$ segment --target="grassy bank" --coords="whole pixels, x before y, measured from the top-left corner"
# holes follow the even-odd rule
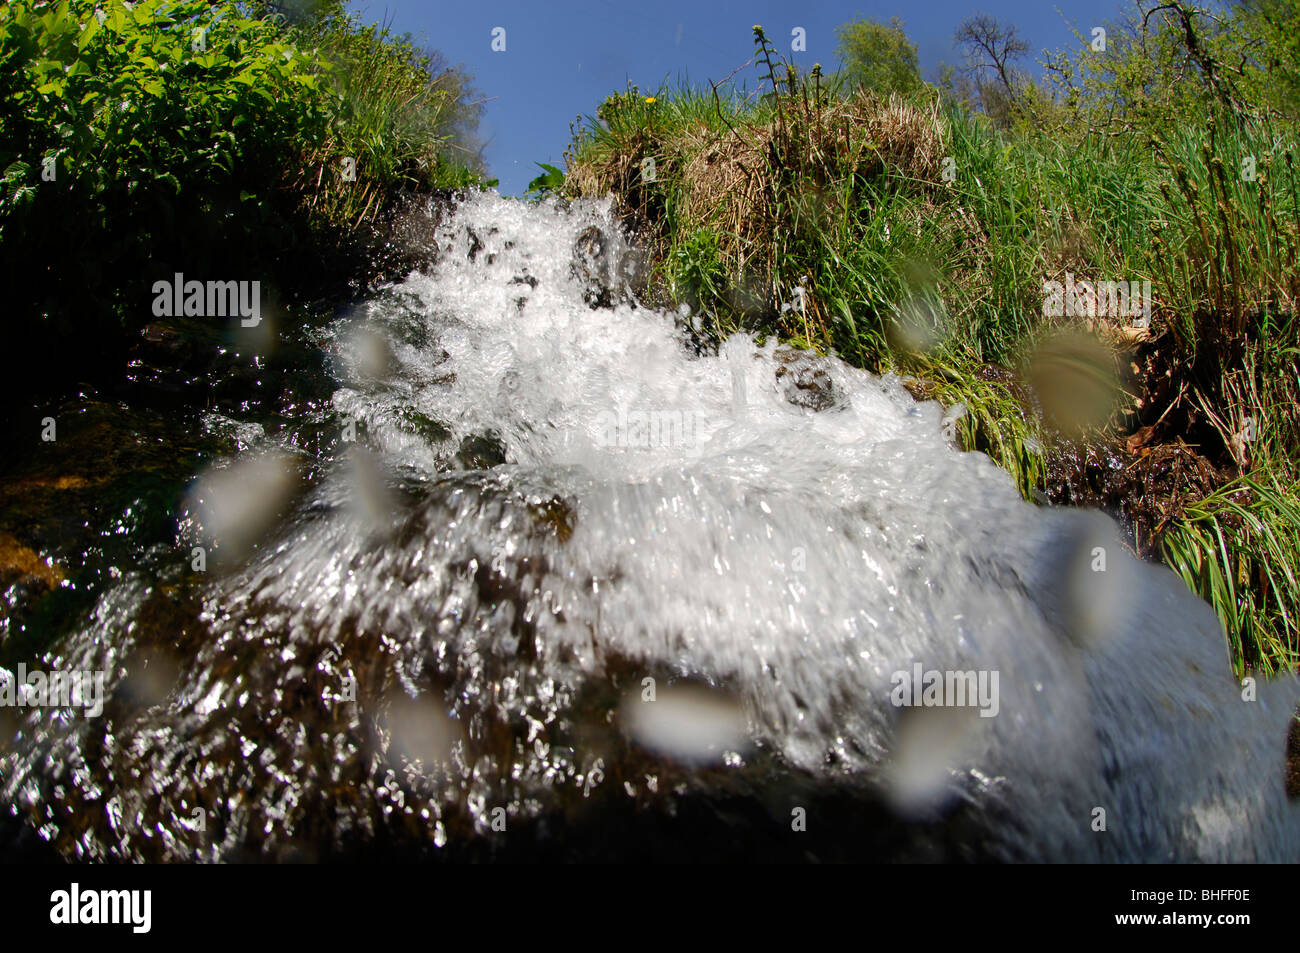
[[[801,72],[780,57],[757,27],[748,86],[630,90],[610,96],[574,138],[562,189],[572,195],[617,194],[628,220],[652,247],[661,304],[691,306],[715,341],[741,328],[838,355],[859,367],[904,374],[915,394],[965,406],[960,438],[1011,471],[1026,498],[1105,507],[1129,524],[1137,553],[1164,561],[1218,610],[1236,670],[1294,668],[1300,659],[1300,500],[1296,488],[1300,457],[1300,332],[1295,309],[1300,293],[1300,170],[1296,170],[1297,91],[1266,79],[1271,69],[1300,66],[1295,43],[1300,14],[1265,2],[1218,21],[1180,3],[1144,21],[1145,6],[1113,28],[1107,57],[1086,44],[1048,58],[1055,88],[1021,74],[1000,86],[866,88],[844,73]],[[1098,281],[1140,289],[1147,307],[1121,311]]]
[[[305,289],[347,286],[370,279],[386,225],[406,196],[483,180],[470,137],[478,113],[466,77],[404,39],[349,18],[340,0],[314,6],[312,15],[289,21],[265,4],[208,3],[203,0],[57,0],[17,0],[0,7],[0,276],[6,289],[7,383],[23,384],[18,365],[48,381],[71,381],[92,372],[153,318],[151,285],[178,272],[200,280],[260,281],[267,297],[289,299]]]

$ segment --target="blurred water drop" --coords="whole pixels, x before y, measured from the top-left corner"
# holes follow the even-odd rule
[[[346,465],[351,489],[350,500],[352,511],[366,534],[386,535],[393,530],[397,500],[387,483],[387,478],[381,462],[373,453],[358,445],[353,444],[348,447]]]
[[[268,295],[265,286],[261,286],[259,296],[260,300],[254,314],[233,317],[229,323],[230,333],[236,347],[242,352],[249,352],[264,357],[269,356],[275,349],[279,341],[278,330],[281,319],[281,310],[272,297]],[[256,320],[252,325],[244,323]]]
[[[227,563],[243,559],[260,538],[267,532],[300,485],[300,475],[296,459],[280,451],[268,451],[212,465],[198,477],[186,495],[186,508],[191,515],[200,539],[211,548],[213,556]]]
[[[347,336],[344,343],[344,352],[348,359],[351,376],[360,381],[382,379],[389,373],[393,363],[392,349],[387,339],[375,328],[368,323],[359,323]]]
[[[977,734],[983,729],[977,707],[946,706],[909,708],[902,710],[895,749],[884,770],[885,789],[895,809],[904,817],[915,818],[930,816],[948,806],[959,794],[953,777],[971,755]]]
[[[891,346],[905,353],[918,354],[928,353],[937,347],[948,337],[950,330],[950,319],[941,301],[931,295],[915,294],[905,299],[898,307],[886,330]]]
[[[158,647],[140,647],[124,662],[125,676],[116,689],[115,694],[121,695],[135,705],[148,708],[163,704],[178,683],[181,673],[181,662],[171,651]]]
[[[1095,336],[1078,331],[1063,331],[1050,336],[1038,345],[1029,358],[1026,376],[1039,400],[1045,421],[1066,436],[1077,436],[1088,430],[1103,426],[1116,408],[1121,392],[1112,354]]]
[[[419,764],[427,775],[450,761],[453,747],[463,737],[459,722],[449,717],[444,706],[429,693],[413,698],[400,691],[395,691],[388,696],[381,722],[389,734],[388,759],[397,767],[404,760]]]
[[[728,751],[748,748],[747,725],[743,709],[736,700],[721,691],[695,686],[675,686],[661,689],[653,701],[644,701],[639,687],[627,695],[622,706],[622,719],[634,739],[640,744],[659,753],[687,762],[720,762]]]
[[[1141,596],[1136,590],[1137,575],[1132,571],[1132,558],[1121,540],[1116,523],[1100,511],[1084,514],[1080,528],[1066,547],[1066,557],[1059,582],[1064,596],[1062,609],[1067,630],[1079,645],[1093,648],[1129,629]]]

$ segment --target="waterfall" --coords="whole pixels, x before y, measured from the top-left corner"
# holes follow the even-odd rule
[[[845,840],[846,856],[910,858],[1107,861],[1300,861],[1300,809],[1283,791],[1284,744],[1298,695],[1292,678],[1259,683],[1253,696],[1231,674],[1217,617],[1167,569],[1135,559],[1104,515],[1029,505],[988,458],[953,446],[938,403],[916,403],[898,380],[738,334],[714,348],[695,346],[690,317],[643,306],[624,280],[637,264],[606,203],[532,205],[486,193],[463,200],[438,228],[431,264],[349,310],[319,336],[338,384],[331,401],[199,476],[181,516],[178,552],[203,544],[213,553],[188,616],[159,615],[163,584],[128,573],[44,660],[47,668],[108,673],[103,715],[25,711],[0,761],[0,797],[66,857],[152,859],[313,858],[375,840],[436,851],[512,837],[561,841],[590,811],[649,810],[671,831],[676,804],[729,797],[757,805],[735,837],[800,837],[793,816],[815,830],[826,791],[861,806],[867,821]],[[327,434],[319,453],[307,449],[306,433]],[[695,809],[680,824],[708,826]]]

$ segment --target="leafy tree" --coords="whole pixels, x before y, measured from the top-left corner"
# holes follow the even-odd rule
[[[851,85],[884,95],[893,92],[908,94],[919,90],[923,85],[919,70],[917,48],[907,37],[901,19],[894,17],[886,24],[873,19],[857,19],[841,25],[836,30],[838,41],[837,52],[842,64],[842,74]]]
[[[1291,119],[1300,116],[1300,6],[1293,0],[1236,0],[1234,29],[1228,32],[1242,48],[1243,83],[1253,97],[1272,106]]]
[[[1102,50],[1080,33],[1078,47],[1047,56],[1046,67],[1064,104],[1090,113],[1090,121],[1125,128],[1168,129],[1215,107],[1243,116],[1280,116],[1294,120],[1300,113],[1300,8],[1291,0],[1243,0],[1214,11],[1178,1],[1157,3],[1146,0],[1118,20],[1105,23],[1105,44]]]

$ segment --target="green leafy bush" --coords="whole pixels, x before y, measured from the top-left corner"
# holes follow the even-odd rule
[[[466,119],[460,73],[436,70],[432,60],[401,41],[337,15],[295,26],[278,16],[250,17],[236,5],[193,0],[16,0],[0,7],[0,272],[9,298],[6,351],[14,361],[66,380],[103,361],[102,347],[120,347],[126,331],[151,320],[149,287],[177,271],[204,278],[280,281],[295,274],[337,272],[338,234],[376,216],[400,191],[479,181],[472,164],[443,162],[449,114]]]
[[[121,280],[183,264],[188,250],[246,238],[231,229],[254,234],[266,216],[231,214],[273,189],[297,144],[320,139],[329,128],[330,96],[321,86],[319,61],[287,42],[273,23],[245,18],[196,0],[144,0],[133,5],[111,1],[98,10],[89,2],[36,3],[19,0],[0,10],[0,159],[5,187],[0,200],[0,243],[15,289],[45,320],[79,327],[85,309],[130,320],[126,297],[138,289],[123,287]],[[75,288],[70,308],[59,303]]]

